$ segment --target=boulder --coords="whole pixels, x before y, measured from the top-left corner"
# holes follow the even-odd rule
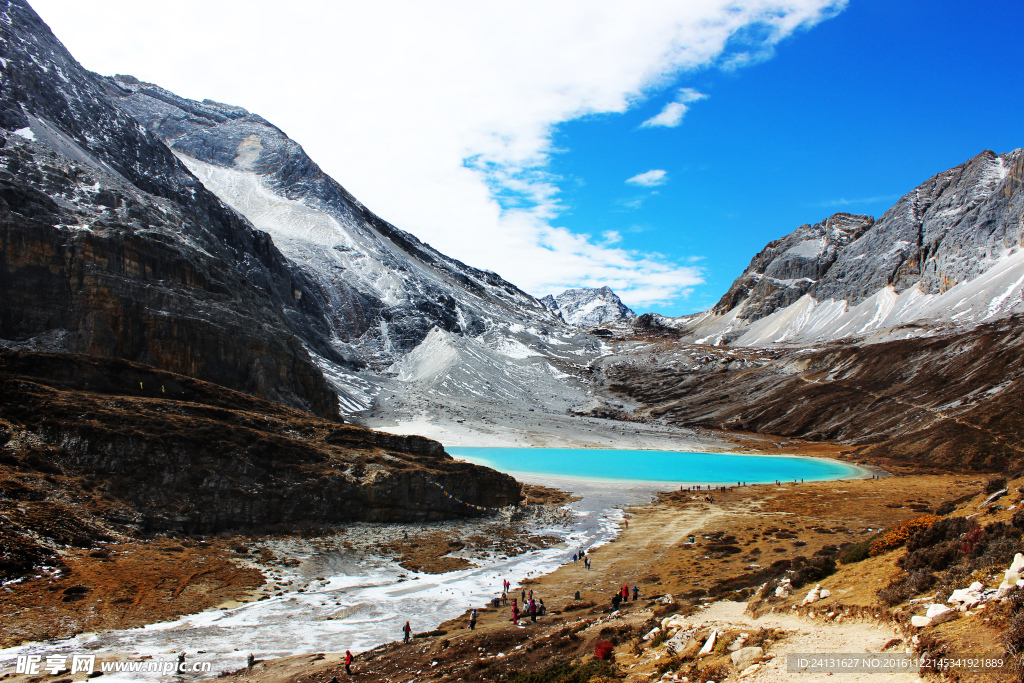
[[[764,655],[764,650],[760,647],[744,647],[731,654],[731,658],[733,665],[742,670],[745,670],[761,659]]]
[[[817,601],[820,597],[820,584],[818,584],[808,592],[803,601],[802,604],[806,605],[808,604],[812,604]]]
[[[999,589],[1009,589],[1017,585],[1021,578],[1021,573],[1024,568],[1024,554],[1017,553],[1008,569],[1005,573],[1003,582],[1000,584]]]
[[[690,659],[696,657],[701,650],[702,644],[700,640],[691,636],[690,638],[682,648],[677,652],[677,656],[681,659]]]
[[[649,641],[663,631],[660,627],[655,627],[641,638],[644,641]]]
[[[920,628],[925,627],[930,625],[932,621],[930,617],[917,615],[911,617],[911,625]]]
[[[676,614],[665,618],[661,622],[661,629],[666,631],[677,630],[686,625],[686,619],[684,616]]]
[[[682,652],[692,639],[690,632],[680,631],[666,642],[666,650],[667,654],[672,655]]]
[[[985,601],[987,597],[984,594],[984,586],[979,582],[974,582],[968,588],[954,590],[946,602],[957,605],[957,609],[961,611],[965,611]]]

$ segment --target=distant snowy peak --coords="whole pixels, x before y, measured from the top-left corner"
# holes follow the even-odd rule
[[[554,314],[561,317],[566,323],[576,326],[595,326],[635,318],[635,313],[625,305],[608,286],[598,288],[589,288],[569,289],[556,296],[549,295],[542,298],[540,302]]]

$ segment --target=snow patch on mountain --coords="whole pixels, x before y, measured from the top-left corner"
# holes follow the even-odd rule
[[[810,295],[805,295],[795,303],[748,325],[737,324],[736,314],[713,321],[718,325],[709,325],[700,343],[715,343],[734,330],[742,330],[742,334],[732,337],[731,343],[740,346],[765,346],[775,344],[812,344],[832,340],[865,338],[873,342],[925,333],[930,328],[950,323],[967,327],[1015,313],[1024,313],[1024,250],[1018,250],[1001,258],[987,271],[974,279],[958,284],[942,294],[927,294],[918,283],[898,294],[890,284],[852,308],[846,300],[827,299],[820,302]]]

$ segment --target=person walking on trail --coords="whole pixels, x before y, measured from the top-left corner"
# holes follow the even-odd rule
[[[574,567],[577,563],[578,557],[576,553],[574,553],[572,557],[572,558],[574,565]]]
[[[512,605],[512,618],[511,620],[513,624],[517,624],[519,619],[519,610],[517,602],[515,598],[513,598]]]
[[[591,570],[591,560],[589,556],[588,555],[585,559],[585,564],[587,571]]]
[[[638,600],[639,598],[640,591],[637,585],[634,585],[633,590],[633,600],[634,602]]]
[[[529,602],[528,611],[530,616],[531,622],[535,623],[536,619],[537,607],[535,601],[531,598]]]
[[[404,635],[404,642],[407,643],[410,641],[412,628],[409,621],[407,621],[404,626],[402,630]]]
[[[352,674],[351,667],[352,662],[354,658],[350,651],[346,649],[345,662],[345,666],[346,674],[350,675]]]
[[[503,606],[508,604],[508,596],[507,592],[503,592],[501,596],[501,603]]]
[[[477,609],[473,607],[471,614],[469,624],[470,630],[475,630],[475,626],[477,622]]]
[[[526,596],[526,590],[525,588],[521,588],[521,592],[520,596],[522,604],[525,606],[527,597]]]

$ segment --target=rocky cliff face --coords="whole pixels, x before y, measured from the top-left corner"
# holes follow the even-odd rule
[[[1024,310],[1024,191],[1024,149],[998,155],[988,150],[954,168],[934,176],[902,198],[878,219],[838,213],[820,224],[802,227],[767,246],[710,312],[677,321],[676,326],[701,342],[764,345],[782,342],[800,344],[850,338],[884,339],[922,333],[937,326],[955,326],[965,330],[982,322]]]
[[[594,326],[636,318],[635,313],[625,305],[608,286],[598,288],[587,288],[569,289],[556,296],[548,295],[541,299],[541,303],[553,313],[569,324],[576,326]]]
[[[207,383],[123,361],[82,356],[0,351],[0,467],[6,477],[23,482],[38,500],[69,503],[84,525],[111,524],[132,532],[181,531],[195,533],[355,521],[419,521],[483,515],[486,509],[519,503],[520,485],[508,475],[450,458],[439,443],[420,437],[394,436],[346,426]],[[11,507],[5,497],[1,497],[0,507]],[[447,497],[446,490],[464,502]]]
[[[752,259],[751,263],[712,310],[722,315],[743,303],[743,318],[753,322],[791,304],[810,291],[816,291],[816,286],[826,275],[844,248],[862,236],[875,223],[871,217],[838,213],[815,225],[804,225],[788,235],[770,243]]]
[[[337,401],[305,347],[343,362],[330,346],[314,340],[326,337],[327,325],[312,293],[317,286],[286,261],[269,239],[211,195],[164,146],[113,103],[110,83],[81,68],[24,1],[14,0],[0,8],[0,322],[0,338],[9,346],[79,352],[124,358],[195,376],[328,416],[338,415]]]

